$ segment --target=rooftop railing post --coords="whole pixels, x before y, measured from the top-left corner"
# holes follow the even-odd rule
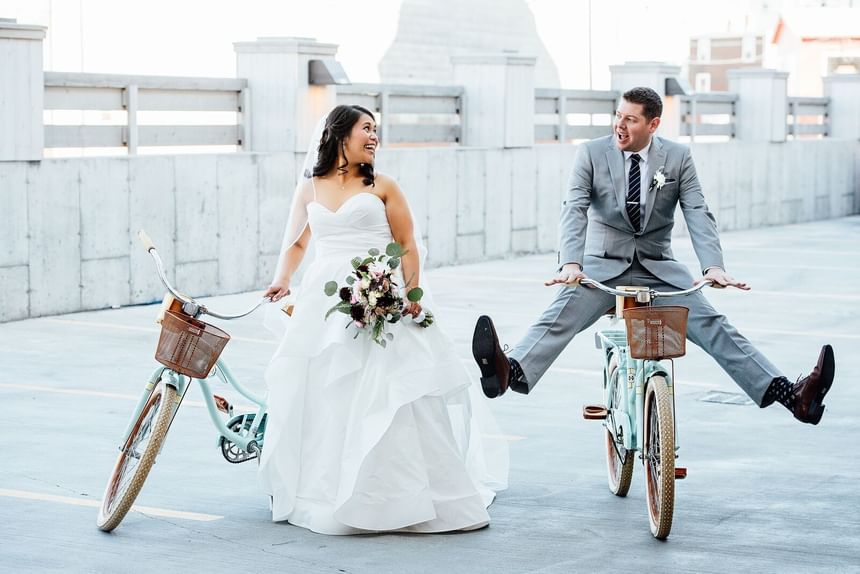
[[[237,78],[247,78],[251,113],[245,140],[252,151],[306,151],[318,119],[336,105],[336,86],[332,84],[311,84],[309,66],[311,60],[333,61],[338,49],[337,45],[318,42],[311,38],[281,37],[263,37],[255,41],[234,43],[237,60]]]
[[[43,108],[44,104],[43,42],[46,32],[46,27],[20,24],[13,20],[0,18],[0,50],[3,60],[0,64],[0,126],[0,161],[39,160],[43,158],[44,136]]]
[[[787,87],[788,73],[770,69],[752,68],[728,70],[729,91],[737,94],[738,100],[736,106],[735,131],[737,139],[745,141],[759,141],[782,142],[786,141],[787,131],[787,123],[786,119],[788,110]]]
[[[842,74],[824,77],[824,95],[829,98],[827,116],[827,132],[829,137],[854,140],[860,139],[860,74]]]
[[[560,89],[558,99],[558,107],[557,105],[559,119],[558,124],[558,139],[559,143],[565,143],[567,139],[567,98],[564,92]]]
[[[138,106],[138,86],[133,84],[126,87],[123,92],[123,99],[127,114],[127,131],[125,141],[127,148],[127,152],[129,156],[137,155],[138,151],[139,138],[139,134],[137,118]]]
[[[456,84],[464,86],[465,92],[465,105],[461,112],[462,144],[467,146],[493,147],[500,148],[529,147],[534,145],[534,103],[535,99],[534,78],[535,57],[508,53],[454,56],[452,59],[455,71]]]

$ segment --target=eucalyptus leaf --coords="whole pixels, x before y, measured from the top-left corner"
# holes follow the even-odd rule
[[[400,263],[400,259],[396,257],[392,257],[388,262],[388,266],[392,269],[396,269],[399,265]]]
[[[357,268],[361,265],[362,259],[358,257],[356,257],[351,260],[352,267],[355,269],[359,269]]]
[[[327,296],[331,296],[335,294],[338,290],[338,286],[337,282],[333,281],[328,281],[324,287],[324,291]]]
[[[381,339],[379,342],[380,345],[384,348],[386,348],[387,344],[387,342],[385,339]]]
[[[393,242],[388,244],[386,248],[386,254],[391,257],[400,257],[403,253],[403,249],[401,245],[397,242]]]
[[[372,256],[373,257],[380,255],[380,251],[379,250],[375,248],[370,248],[372,249],[368,250],[368,254]]]
[[[356,279],[353,275],[349,275],[346,279],[346,283],[349,285],[353,285],[355,283]]]
[[[327,318],[333,313],[340,310],[340,304],[334,306],[328,310],[325,316],[325,319],[329,319]]]
[[[407,293],[407,299],[412,302],[416,302],[420,301],[424,293],[420,287],[416,287],[412,289]]]

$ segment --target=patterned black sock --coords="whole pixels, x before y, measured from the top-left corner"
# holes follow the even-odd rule
[[[525,383],[526,379],[523,371],[519,363],[514,359],[509,357],[508,359],[511,367],[510,376],[510,380],[513,382],[521,382]]]
[[[796,400],[793,390],[794,386],[789,380],[784,377],[780,377],[773,380],[771,384],[768,388],[762,400],[762,406],[768,406],[774,402],[778,402],[787,408],[788,410],[793,412]]]

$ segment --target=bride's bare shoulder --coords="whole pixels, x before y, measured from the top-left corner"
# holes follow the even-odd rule
[[[400,188],[396,180],[390,176],[380,173],[376,173],[374,177],[374,181],[377,193],[384,196],[390,193],[399,193]]]

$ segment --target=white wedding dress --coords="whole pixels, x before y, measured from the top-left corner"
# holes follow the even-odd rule
[[[284,335],[265,375],[268,389],[268,418],[259,472],[261,486],[272,498],[272,520],[285,521],[323,534],[354,534],[385,531],[437,532],[479,528],[490,522],[486,508],[508,481],[508,447],[490,413],[476,377],[467,372],[451,340],[441,330],[445,316],[436,316],[436,323],[425,329],[406,319],[387,327],[394,337],[384,349],[363,332],[355,339],[353,329],[345,329],[349,319],[339,312],[324,320],[326,311],[337,302],[337,296],[325,296],[323,285],[332,279],[341,285],[352,270],[350,260],[374,247],[383,251],[392,238],[382,199],[371,193],[363,192],[351,197],[334,213],[315,201],[306,208],[317,255],[304,274],[291,318],[279,311],[267,318],[278,322]],[[433,311],[432,297],[425,287],[424,307]]]

